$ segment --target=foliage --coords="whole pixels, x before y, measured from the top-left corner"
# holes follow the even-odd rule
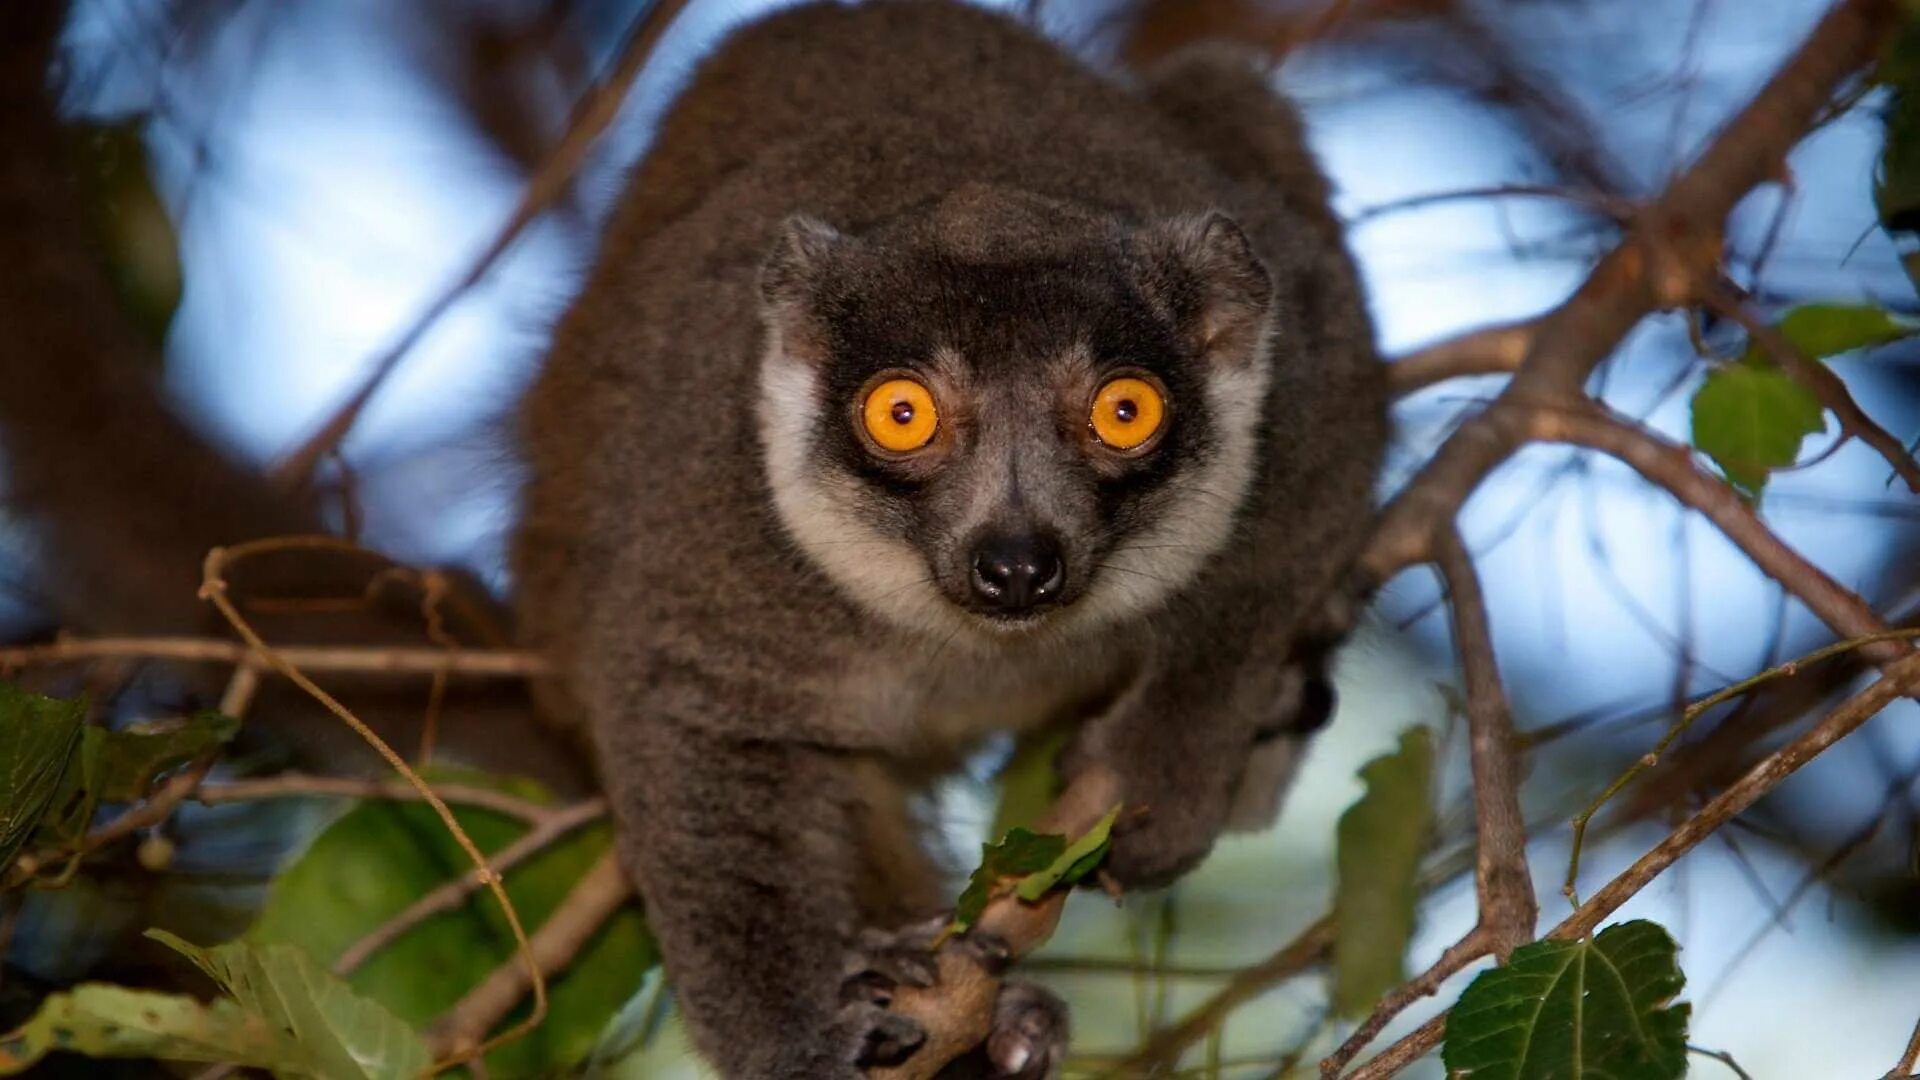
[[[149,935],[185,955],[228,995],[206,1004],[192,997],[93,984],[50,996],[25,1027],[0,1041],[0,1074],[20,1074],[56,1049],[99,1057],[134,1057],[244,1065],[287,1077],[312,1077],[327,1080],[405,1080],[421,1073],[431,1061],[423,1040],[379,1004],[359,995],[298,948],[234,943],[204,950],[156,930]]]
[[[1110,844],[1110,834],[1121,808],[1117,804],[1094,826],[1072,842],[1058,834],[1038,834],[1024,827],[1011,828],[998,843],[983,844],[981,860],[958,900],[953,921],[954,928],[962,931],[976,922],[993,896],[1009,891],[1028,902],[1036,901],[1054,888],[1072,885],[1094,870],[1104,858]]]
[[[238,721],[213,711],[115,730],[87,725],[85,699],[60,700],[27,693],[0,682],[0,759],[8,762],[0,778],[0,868],[9,865],[29,840],[68,845],[78,842],[100,804],[133,802],[143,797],[158,776],[230,741],[239,729]]]
[[[329,962],[436,886],[473,872],[463,852],[427,806],[411,802],[365,801],[335,820],[278,879],[248,940],[294,944]],[[456,910],[433,916],[372,956],[349,976],[349,983],[411,1024],[424,1024],[446,1011],[470,988],[515,954],[515,943],[503,914],[489,896],[480,893]],[[488,1055],[489,1073],[501,1077],[549,1075],[586,1057],[605,1024],[633,994],[658,957],[639,911],[629,908],[614,916],[551,987],[550,1016],[534,1031]],[[542,924],[612,841],[608,827],[598,823],[547,847],[505,875],[507,891],[528,927]],[[526,831],[524,823],[490,810],[456,806],[455,817],[484,851],[496,852]],[[529,781],[438,769],[430,778],[493,788],[545,802],[548,793]]]
[[[1432,826],[1431,792],[1432,760],[1431,733],[1424,726],[1403,731],[1396,750],[1369,761],[1360,771],[1367,791],[1341,817],[1338,825],[1337,872],[1334,906],[1337,924],[1342,928],[1333,947],[1333,1000],[1335,1011],[1342,1016],[1363,1016],[1386,992],[1404,981],[1404,955],[1413,930],[1418,896],[1418,872]]]
[[[1505,965],[1480,974],[1464,992],[1449,1016],[1442,1059],[1450,1075],[1470,1075],[1477,1080],[1676,1080],[1686,1074],[1686,1042],[1690,1005],[1669,1005],[1685,984],[1676,960],[1677,945],[1661,926],[1644,920],[1613,925],[1590,940],[1537,942],[1517,948]]]
[[[1805,436],[1826,431],[1823,407],[1812,391],[1779,368],[1758,342],[1750,344],[1738,362],[1713,369],[1692,399],[1692,443],[1713,458],[1731,483],[1749,497],[1758,498],[1772,470],[1789,467],[1797,461]],[[1787,311],[1774,328],[1805,358],[1816,361],[1893,342],[1915,334],[1917,328],[1872,305],[1806,304]]]
[[[24,692],[0,681],[0,781],[0,871],[9,866],[31,836],[55,798],[82,736],[86,711],[84,701],[61,701]]]

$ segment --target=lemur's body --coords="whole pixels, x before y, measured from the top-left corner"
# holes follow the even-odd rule
[[[565,686],[591,720],[623,829],[623,854],[644,895],[696,1042],[731,1077],[844,1077],[877,1022],[871,1007],[841,1008],[842,958],[858,923],[885,925],[934,909],[950,894],[916,844],[908,796],[988,733],[1086,715],[1063,769],[1105,764],[1148,817],[1116,842],[1110,868],[1125,882],[1161,881],[1197,861],[1223,826],[1258,735],[1292,729],[1325,648],[1347,628],[1321,602],[1363,528],[1384,431],[1382,386],[1357,285],[1294,117],[1254,71],[1223,58],[1189,58],[1132,90],[1104,80],[1005,19],[942,2],[885,2],[783,12],[736,35],[699,69],[637,174],[582,296],[563,323],[524,422],[533,471],[518,557],[526,628],[562,662]],[[1087,402],[1104,378],[1140,372],[1167,394],[1165,428],[1140,452],[1119,453],[1086,432]],[[888,372],[907,375],[939,404],[939,428],[923,450],[891,454],[860,433],[862,397]],[[1009,543],[1015,562],[983,561]],[[1291,737],[1263,751],[1289,757]]]

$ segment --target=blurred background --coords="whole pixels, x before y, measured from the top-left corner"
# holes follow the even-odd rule
[[[634,0],[81,0],[64,44],[70,116],[96,130],[91,149],[119,279],[161,346],[171,400],[209,439],[264,470],[320,427],[498,234],[583,93],[606,77],[650,5]],[[1243,0],[1050,2],[1011,7],[1101,65],[1136,63],[1200,37],[1232,37],[1283,53],[1279,81],[1302,105],[1368,285],[1383,352],[1394,356],[1455,333],[1536,314],[1562,301],[1619,233],[1609,207],[1656,193],[1805,35],[1825,0],[1380,0],[1332,5]],[[1525,792],[1545,926],[1564,912],[1565,820],[1657,739],[1676,703],[1822,645],[1831,637],[1705,524],[1622,468],[1569,450],[1530,449],[1472,501],[1463,525],[1486,584],[1497,644],[1521,729],[1538,733]],[[1913,780],[1920,769],[1920,716],[1903,700],[1641,894],[1623,915],[1658,918],[1681,940],[1698,1045],[1731,1052],[1754,1077],[1879,1077],[1897,1057],[1920,1007],[1920,894]],[[572,189],[424,330],[320,477],[353,496],[330,501],[334,523],[403,562],[463,566],[498,593],[509,589],[502,548],[515,511],[512,449],[504,425],[587,261],[599,226],[673,92],[719,35],[769,4],[695,0],[678,13]],[[1341,706],[1274,833],[1232,841],[1175,892],[1116,909],[1082,898],[1037,968],[1075,1003],[1080,1053],[1118,1054],[1309,924],[1328,903],[1335,818],[1361,792],[1355,770],[1413,723],[1444,734],[1443,845],[1471,832],[1447,625],[1434,580],[1419,570],[1391,583],[1340,668]],[[1863,87],[1791,156],[1791,179],[1745,201],[1728,230],[1736,274],[1768,312],[1811,301],[1864,302],[1919,316],[1920,303],[1872,200],[1885,95]],[[1833,427],[1769,485],[1760,508],[1784,538],[1895,621],[1920,613],[1920,506],[1858,442],[1824,455]],[[1590,891],[1847,683],[1839,664],[1775,690],[1688,735],[1688,748],[1623,798],[1581,873]],[[1645,322],[1601,374],[1608,402],[1683,441],[1701,354],[1737,354],[1738,330],[1671,316]],[[198,821],[169,872],[191,908],[214,880],[240,908],[321,823],[319,814],[285,810]],[[1275,1076],[1297,1052],[1308,1066],[1334,1044],[1320,983],[1308,977],[1244,1005],[1224,1028],[1223,1076]],[[119,925],[68,894],[36,894],[11,944],[8,965],[44,986],[78,979],[113,961]],[[1401,402],[1385,495],[1499,385],[1493,378],[1448,381]],[[1895,345],[1835,361],[1865,409],[1901,438],[1920,430],[1920,347]],[[1463,878],[1425,903],[1411,964],[1421,969],[1472,922],[1472,886]],[[30,559],[0,554],[0,629],[15,640],[46,631]],[[609,1075],[695,1076],[669,1021]],[[975,781],[948,793],[957,848],[971,851],[994,811],[992,785]],[[1733,1074],[1701,1058],[1694,1075]]]

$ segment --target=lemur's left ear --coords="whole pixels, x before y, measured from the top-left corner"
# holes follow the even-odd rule
[[[772,307],[782,307],[804,302],[810,297],[813,285],[823,265],[836,249],[846,242],[844,236],[830,225],[809,215],[796,214],[790,216],[781,224],[779,236],[762,265],[758,282],[763,302]]]
[[[830,225],[809,215],[789,216],[781,225],[777,239],[762,264],[758,281],[763,322],[787,358],[817,360],[820,355],[820,330],[812,311],[824,271],[837,252],[851,242]]]
[[[1270,276],[1241,228],[1222,212],[1174,217],[1140,229],[1131,240],[1144,293],[1187,333],[1202,352],[1229,358],[1247,358],[1265,327],[1272,290]]]

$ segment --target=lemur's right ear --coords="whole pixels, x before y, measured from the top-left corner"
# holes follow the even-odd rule
[[[779,237],[762,266],[759,282],[763,302],[774,309],[790,308],[809,299],[821,269],[832,252],[846,242],[846,238],[829,224],[806,214],[796,214],[788,217],[782,224]]]

